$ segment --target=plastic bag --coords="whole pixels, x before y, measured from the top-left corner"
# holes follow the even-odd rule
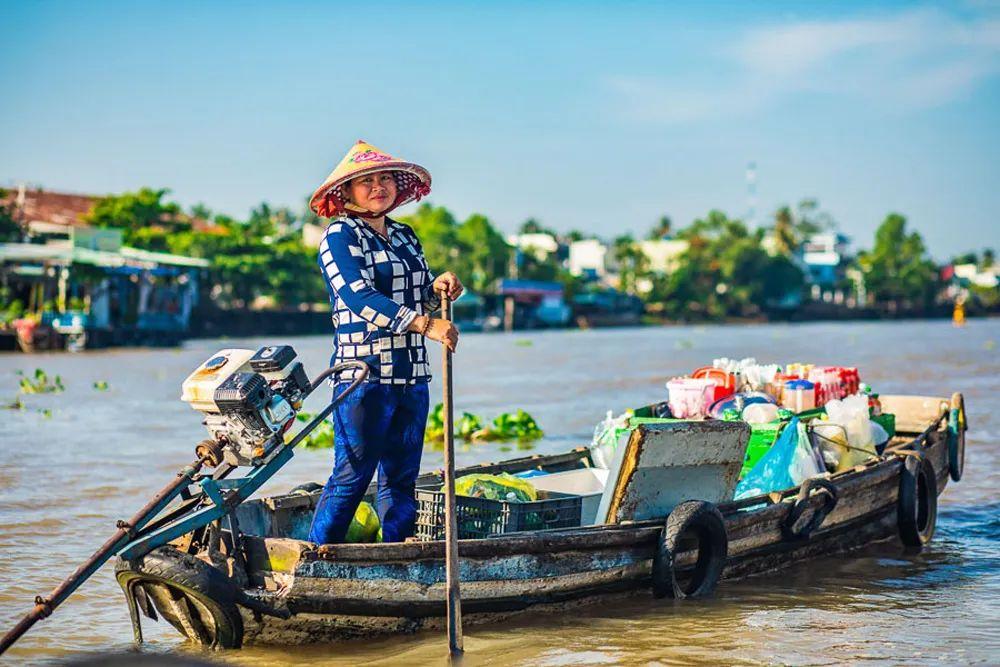
[[[470,497],[479,497],[497,501],[520,502],[531,502],[537,500],[537,492],[533,485],[525,479],[516,477],[507,473],[502,473],[497,475],[483,474],[472,474],[463,476],[455,480],[455,494]]]
[[[345,539],[346,543],[367,543],[380,541],[381,527],[377,513],[370,503],[363,501],[358,507],[346,534]]]
[[[793,418],[770,449],[737,485],[735,493],[736,500],[791,488],[800,485],[805,479],[824,473],[823,463],[811,445],[804,425],[797,418]]]
[[[823,422],[840,426],[845,433],[848,447],[841,447],[842,451],[836,466],[835,473],[849,469],[863,462],[870,457],[877,455],[875,435],[881,435],[873,432],[867,395],[855,394],[844,399],[829,401],[826,405],[827,420]]]
[[[604,420],[595,427],[594,434],[590,447],[595,465],[602,468],[608,468],[618,444],[621,434],[629,432],[629,421],[634,413],[630,410],[614,418],[612,411],[609,410]]]

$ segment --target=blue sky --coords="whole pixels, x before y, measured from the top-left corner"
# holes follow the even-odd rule
[[[462,216],[481,211],[508,232],[530,215],[559,230],[578,228],[610,237],[628,231],[642,235],[662,213],[683,225],[714,207],[739,217],[747,214],[746,164],[758,164],[758,217],[762,222],[780,204],[815,196],[859,246],[869,246],[874,228],[889,210],[905,213],[938,257],[1000,244],[1000,4],[986,0],[955,4],[863,3],[624,3],[438,3],[180,2],[21,2],[5,4],[0,30],[0,119],[5,134],[0,151],[0,184],[26,182],[60,190],[106,193],[147,186],[170,187],[176,200],[240,216],[261,200],[299,208],[357,137],[429,167],[435,178],[433,200]]]

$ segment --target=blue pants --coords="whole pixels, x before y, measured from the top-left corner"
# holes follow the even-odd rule
[[[424,383],[409,385],[385,385],[373,383],[363,383],[337,406],[332,414],[335,437],[335,460],[333,473],[329,478],[318,502],[308,540],[320,544],[343,542],[348,528],[377,468],[379,473],[376,508],[381,523],[384,542],[400,542],[413,534],[416,515],[415,482],[419,469],[428,410],[428,385]],[[340,383],[333,390],[337,396],[350,383]]]

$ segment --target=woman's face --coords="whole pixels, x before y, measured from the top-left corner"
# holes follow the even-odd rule
[[[379,214],[390,208],[395,201],[397,194],[397,187],[394,175],[390,172],[379,172],[355,178],[349,182],[349,195],[352,203],[372,213]]]

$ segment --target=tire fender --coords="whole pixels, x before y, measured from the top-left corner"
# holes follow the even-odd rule
[[[808,478],[801,486],[792,508],[781,523],[781,530],[783,537],[787,540],[803,540],[808,539],[813,531],[817,530],[825,519],[836,506],[839,500],[839,490],[832,482],[821,478]],[[806,524],[796,531],[795,526],[809,505],[810,494],[813,489],[817,489],[827,497],[823,506],[817,510]]]
[[[668,597],[678,599],[708,596],[714,591],[727,561],[728,541],[724,519],[716,506],[710,502],[693,500],[680,503],[671,511],[657,541],[652,564],[652,591],[655,598]],[[691,578],[687,583],[678,581],[674,558],[680,551],[682,535],[686,538],[693,532],[698,539],[698,556]]]
[[[198,609],[204,632],[202,636],[191,637],[185,629],[172,622],[177,629],[191,640],[214,649],[229,649],[242,647],[244,630],[242,618],[236,603],[242,598],[243,592],[224,574],[207,563],[172,547],[158,547],[144,556],[129,561],[119,558],[115,566],[115,576],[127,597],[134,597],[137,593],[135,586],[166,586],[177,598],[184,596],[189,607]],[[206,612],[211,624],[203,623]]]
[[[933,466],[927,458],[919,455],[910,455],[905,457],[900,476],[897,512],[897,516],[900,539],[907,547],[922,547],[930,541],[934,534],[937,512],[937,482]]]

